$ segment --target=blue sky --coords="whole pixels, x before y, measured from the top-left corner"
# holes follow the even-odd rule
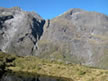
[[[41,16],[46,19],[50,19],[55,17],[72,8],[79,8],[90,11],[95,11],[103,13],[107,15],[108,15],[108,0],[0,0],[0,7],[4,7],[9,8],[14,6],[18,6],[22,8],[23,10],[30,11],[34,11],[36,12]]]

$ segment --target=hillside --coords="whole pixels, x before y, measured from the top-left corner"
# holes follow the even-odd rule
[[[10,74],[10,77],[8,73],[7,76],[5,73],[1,79],[1,81],[4,81],[5,78],[5,81],[10,81],[9,78],[13,78],[12,79],[11,81],[18,80],[16,81],[21,81],[24,79],[20,77],[30,77],[25,81],[32,81],[32,80],[28,79],[31,77],[32,77],[32,76],[36,78],[35,76],[38,75],[42,76],[42,75],[51,77],[55,78],[54,77],[58,79],[59,80],[50,80],[53,81],[61,81],[61,80],[64,81],[107,81],[108,79],[108,70],[97,69],[90,67],[92,68],[85,66],[84,66],[77,64],[66,64],[62,62],[52,61],[47,60],[43,59],[38,59],[40,58],[30,56],[24,57],[20,57],[13,55],[8,55],[4,53],[1,53],[0,51],[0,60],[5,59],[3,60],[8,60],[4,62],[6,66],[5,65],[5,70],[11,72],[11,74],[15,74],[11,76]],[[49,81],[49,80],[44,78],[44,80],[43,80],[40,78],[39,78],[40,80],[39,81]],[[33,81],[37,81],[38,80],[34,80]],[[3,62],[2,60],[1,62]],[[1,64],[0,66],[1,68]],[[59,79],[60,77],[60,80]]]
[[[38,42],[38,46],[39,50],[35,52],[37,53],[35,54],[39,53],[38,56],[44,58],[49,58],[55,60],[61,60],[67,61],[73,63],[79,63],[85,65],[98,67],[103,68],[108,68],[108,31],[108,16],[105,15],[100,13],[94,12],[90,12],[79,9],[70,9],[70,10],[53,19],[47,21],[47,22],[44,26],[44,32],[41,38]]]

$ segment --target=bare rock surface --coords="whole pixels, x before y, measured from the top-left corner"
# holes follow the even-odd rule
[[[35,48],[36,50],[36,44],[37,40],[41,37],[43,30],[43,26],[45,22],[40,16],[33,12],[27,12],[23,11],[19,8],[17,7],[13,7],[15,8],[6,9],[8,8],[0,8],[0,49],[4,52],[11,53],[15,53],[22,56],[28,55],[32,55],[34,50]]]

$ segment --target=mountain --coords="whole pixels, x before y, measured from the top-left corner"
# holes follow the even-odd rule
[[[14,53],[21,56],[30,55],[32,55],[34,50],[35,48],[36,50],[36,43],[41,36],[43,31],[43,26],[45,22],[45,20],[43,19],[37,14],[33,12],[29,12],[23,11],[19,8],[17,7],[13,7],[15,8],[6,9],[8,8],[0,8],[0,47],[1,51],[9,53]]]
[[[39,53],[40,53],[39,56],[48,58],[52,58],[51,59],[56,57],[58,59],[62,59],[66,61],[77,63],[80,63],[86,65],[96,66],[104,68],[108,66],[107,60],[108,58],[108,21],[108,16],[105,16],[104,14],[93,12],[89,12],[79,9],[72,9],[53,19],[48,21],[49,24],[43,28],[46,28],[43,30],[45,30],[42,37],[40,41],[38,41]]]
[[[105,15],[100,13],[94,12],[90,12],[82,10],[77,8],[73,9],[71,9],[63,14],[56,17],[50,20],[46,20],[42,19],[39,15],[33,12],[30,12],[24,11],[17,7],[13,7],[15,8],[0,8],[0,48],[3,52],[16,54],[22,56],[32,56],[30,55],[36,56],[47,59],[61,61],[68,63],[79,63],[79,64],[91,66],[108,69],[108,62],[107,64],[108,58],[108,16]]]

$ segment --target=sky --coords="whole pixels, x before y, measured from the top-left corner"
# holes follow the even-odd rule
[[[80,8],[87,11],[94,11],[106,14],[107,16],[108,14],[108,0],[0,0],[0,7],[10,8],[16,6],[17,6],[21,8],[26,11],[34,11],[39,14],[39,15],[45,19],[51,19],[63,13],[72,8]]]

